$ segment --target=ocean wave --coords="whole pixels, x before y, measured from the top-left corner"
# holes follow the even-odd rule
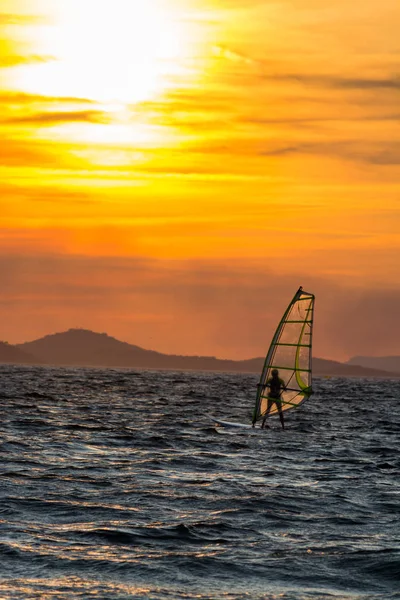
[[[278,419],[271,418],[271,429],[250,435],[245,430],[219,436],[207,415],[245,422],[249,417],[256,377],[225,374],[137,372],[130,374],[121,370],[0,367],[4,388],[0,398],[3,414],[0,424],[1,479],[0,528],[0,598],[38,598],[144,598],[310,600],[386,600],[398,598],[399,564],[399,538],[395,523],[399,508],[398,451],[400,431],[400,383],[330,380],[315,381],[316,393],[307,404],[287,415],[285,431],[281,431]],[[385,413],[376,398],[385,389]]]

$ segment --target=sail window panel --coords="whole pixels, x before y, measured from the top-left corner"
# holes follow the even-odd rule
[[[310,350],[308,347],[296,346],[283,346],[277,345],[269,367],[271,368],[280,368],[298,369],[302,371],[308,371],[310,368]]]
[[[286,319],[288,321],[293,321],[297,320],[300,321],[304,321],[311,320],[312,316],[312,306],[313,298],[307,299],[301,299],[295,302],[288,315]]]
[[[260,404],[259,415],[261,417],[264,415],[267,409],[268,403],[268,401],[264,396],[261,400]],[[271,413],[273,412],[271,409]]]
[[[271,365],[279,370],[279,367],[286,368],[294,368],[297,349],[297,346],[286,346],[276,345],[275,350]]]
[[[282,394],[282,408],[285,409],[293,408],[293,406],[297,406],[303,402],[304,398],[302,394],[297,391],[287,391]]]
[[[286,323],[283,328],[280,335],[279,339],[279,343],[284,344],[296,344],[299,342],[299,338],[303,327],[303,322],[299,323]],[[304,336],[306,340],[308,336]],[[305,342],[309,344],[309,341]]]
[[[300,405],[304,400],[304,395],[301,393],[294,392],[288,393],[285,392],[282,396],[282,410],[285,411]]]

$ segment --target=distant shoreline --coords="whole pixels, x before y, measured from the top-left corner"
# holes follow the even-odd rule
[[[115,370],[136,372],[147,371],[159,372],[196,373],[211,374],[215,373],[237,375],[259,375],[260,371],[211,369],[182,368],[166,367],[147,367],[107,365],[73,364],[31,363],[26,363],[4,362],[0,360],[0,367],[15,367],[60,369],[71,370],[77,369],[100,370]],[[385,380],[396,379],[400,379],[400,373],[383,372],[379,374],[366,373],[362,374],[337,373],[335,374],[313,373],[313,380],[324,379],[381,379]]]
[[[47,335],[39,339],[14,346],[0,341],[0,364],[7,364],[74,368],[85,367],[89,368],[141,370],[211,372],[260,374],[264,364],[264,357],[242,360],[232,360],[206,356],[189,356],[165,354],[120,341],[106,334],[83,329],[71,329],[64,332]],[[384,378],[400,378],[400,372],[389,371],[314,357],[313,362],[313,377]]]

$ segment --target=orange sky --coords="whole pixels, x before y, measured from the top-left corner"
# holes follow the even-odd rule
[[[400,354],[398,319],[400,300],[400,7],[398,0],[338,0],[332,4],[322,0],[145,0],[2,0],[0,10],[0,173],[0,258],[2,321],[1,338],[13,343],[78,326],[108,333],[120,339],[162,352],[244,358],[265,354],[278,319],[299,285],[316,294],[315,355],[342,360],[354,354]]]

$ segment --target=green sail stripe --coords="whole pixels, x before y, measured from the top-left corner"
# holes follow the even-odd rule
[[[298,344],[290,343],[276,342],[275,346],[279,346],[298,347],[306,347],[311,348],[311,344]]]
[[[288,321],[284,321],[284,323],[298,323],[296,324],[303,323],[312,323],[312,320],[305,321],[301,320],[286,320]]]

